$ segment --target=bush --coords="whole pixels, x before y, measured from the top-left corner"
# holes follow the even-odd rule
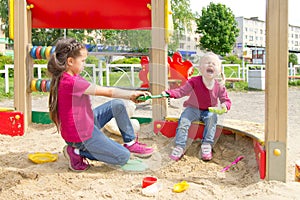
[[[5,64],[13,64],[14,62],[13,58],[11,56],[7,56],[0,54],[0,70],[6,69],[5,68]],[[13,77],[13,69],[9,69],[9,77]],[[4,74],[0,74],[0,76],[4,78],[5,76]]]
[[[117,60],[116,60],[110,63],[113,64],[140,64],[140,59],[138,58],[125,58]]]

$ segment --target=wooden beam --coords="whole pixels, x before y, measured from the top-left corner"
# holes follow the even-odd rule
[[[28,41],[31,41],[31,27],[28,26],[32,25],[27,21],[31,21],[31,16],[26,15],[29,11],[25,8],[27,4],[25,0],[21,0],[19,1],[15,1],[14,6],[14,106],[17,111],[23,112],[24,116],[24,130],[26,131],[28,125],[31,121],[31,98],[30,87],[30,83],[32,76],[33,64],[31,67],[27,66],[31,61],[32,65],[32,60],[30,61],[28,57],[29,53]]]
[[[167,61],[167,45],[165,35],[165,1],[159,0],[152,0],[151,6],[152,14],[152,47],[150,57],[150,65],[149,70],[150,78],[149,76],[150,82],[150,90],[153,95],[156,95],[167,89],[168,70]],[[167,112],[167,99],[152,99],[152,117],[153,121],[158,120],[162,120],[166,116]]]
[[[266,45],[267,49],[266,60],[266,106],[265,110],[266,114],[265,122],[265,135],[267,158],[267,165],[266,178],[269,180],[273,180],[286,181],[287,169],[286,157],[287,141],[287,107],[288,99],[287,101],[288,85],[288,0],[267,0],[266,31]]]

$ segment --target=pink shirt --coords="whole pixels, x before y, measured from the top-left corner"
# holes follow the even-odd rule
[[[170,96],[172,98],[180,98],[184,96],[188,96],[189,94],[189,98],[184,102],[183,106],[186,107],[192,107],[197,108],[201,110],[208,110],[208,107],[215,107],[218,105],[218,101],[219,99],[220,103],[225,103],[228,110],[230,110],[231,105],[231,101],[228,96],[225,86],[220,85],[216,79],[214,86],[212,90],[207,89],[202,80],[202,76],[197,76],[189,79],[186,84],[178,88],[172,90],[168,90],[166,91]]]
[[[92,137],[92,133],[94,126],[94,117],[91,103],[89,95],[84,94],[85,90],[90,86],[90,83],[77,74],[73,76],[67,73],[63,73],[58,88],[58,115],[61,125],[60,129],[63,139],[68,142],[81,142],[86,140]]]

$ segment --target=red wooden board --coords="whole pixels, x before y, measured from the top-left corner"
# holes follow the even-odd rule
[[[175,137],[176,133],[176,129],[178,125],[178,121],[164,121],[156,120],[158,121],[154,121],[154,133],[161,133],[165,136],[169,138]],[[192,125],[190,127],[188,137],[192,139],[202,139],[203,136],[204,124],[200,123],[192,123]],[[219,138],[222,131],[222,128],[221,128],[217,126],[217,129],[215,134],[215,138]]]
[[[24,119],[23,114],[22,112],[12,111],[6,111],[4,112],[0,112],[0,134],[8,135],[13,136],[20,136],[24,135]]]
[[[27,4],[33,4],[32,13],[32,28],[57,28],[61,29],[65,28],[82,29],[151,29],[151,11],[147,6],[147,4],[151,4],[151,0],[83,0],[50,0],[27,0]]]

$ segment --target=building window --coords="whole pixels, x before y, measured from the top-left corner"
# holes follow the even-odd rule
[[[180,49],[184,49],[184,43],[180,43],[179,47],[180,45]]]

